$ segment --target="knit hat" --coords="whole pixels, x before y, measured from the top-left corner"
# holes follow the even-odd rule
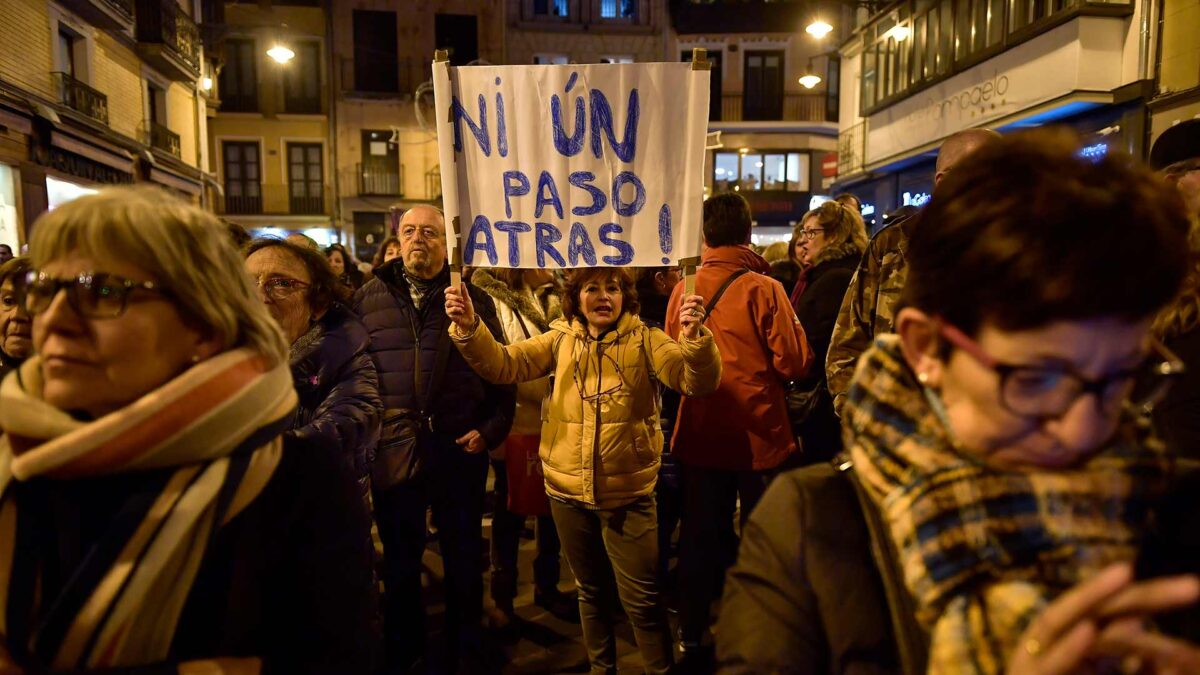
[[[1156,170],[1161,170],[1175,163],[1195,158],[1200,158],[1200,119],[1191,119],[1172,126],[1160,135],[1153,145],[1150,154],[1149,164]]]

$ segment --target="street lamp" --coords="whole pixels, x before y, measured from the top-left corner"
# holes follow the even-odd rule
[[[809,58],[807,66],[804,73],[799,79],[799,83],[807,89],[811,89],[821,83],[822,79],[819,75],[817,75],[813,67],[812,58]]]
[[[833,29],[832,25],[822,20],[818,19],[806,27],[806,32],[818,40],[825,38]]]
[[[295,52],[288,47],[277,42],[272,48],[267,51],[266,54],[279,64],[285,64],[295,57]]]

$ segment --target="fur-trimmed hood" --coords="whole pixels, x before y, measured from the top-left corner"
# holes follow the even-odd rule
[[[842,259],[849,257],[860,258],[863,254],[863,250],[854,244],[852,240],[848,239],[842,243],[837,245],[830,245],[823,248],[817,255],[809,269],[813,269],[825,262]]]
[[[554,283],[531,290],[527,289],[520,291],[513,289],[498,279],[488,269],[476,269],[471,278],[471,283],[492,297],[496,302],[505,304],[535,326],[543,333],[548,331],[550,323],[562,316],[561,299],[561,289]],[[537,296],[547,295],[547,309],[545,313],[537,303]]]

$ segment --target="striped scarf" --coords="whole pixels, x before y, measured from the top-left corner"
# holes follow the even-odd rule
[[[916,603],[919,623],[931,634],[929,673],[1000,673],[1028,623],[1060,593],[1112,563],[1134,559],[1148,516],[1148,505],[1162,488],[1169,466],[1163,449],[1133,422],[1124,422],[1110,444],[1081,467],[1061,471],[1021,472],[989,467],[954,447],[944,425],[903,358],[897,335],[884,335],[863,356],[849,393],[844,416],[844,434],[857,474],[888,527],[908,589]]]
[[[90,422],[80,421],[43,401],[39,359],[32,358],[0,384],[0,527],[0,631],[13,655],[27,654],[57,671],[143,665],[167,659],[184,606],[215,531],[245,509],[265,488],[282,457],[282,434],[297,402],[286,362],[268,371],[261,357],[243,348],[210,358],[120,410]],[[102,537],[69,575],[57,597],[42,597],[38,539],[47,537],[28,496],[40,481],[65,481],[139,472],[150,489],[130,496]]]

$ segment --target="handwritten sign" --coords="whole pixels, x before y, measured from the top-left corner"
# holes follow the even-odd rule
[[[434,80],[444,205],[451,249],[460,248],[462,263],[470,267],[567,268],[598,266],[661,266],[699,255],[710,72],[682,63],[590,65],[448,67],[446,62],[434,62]]]

